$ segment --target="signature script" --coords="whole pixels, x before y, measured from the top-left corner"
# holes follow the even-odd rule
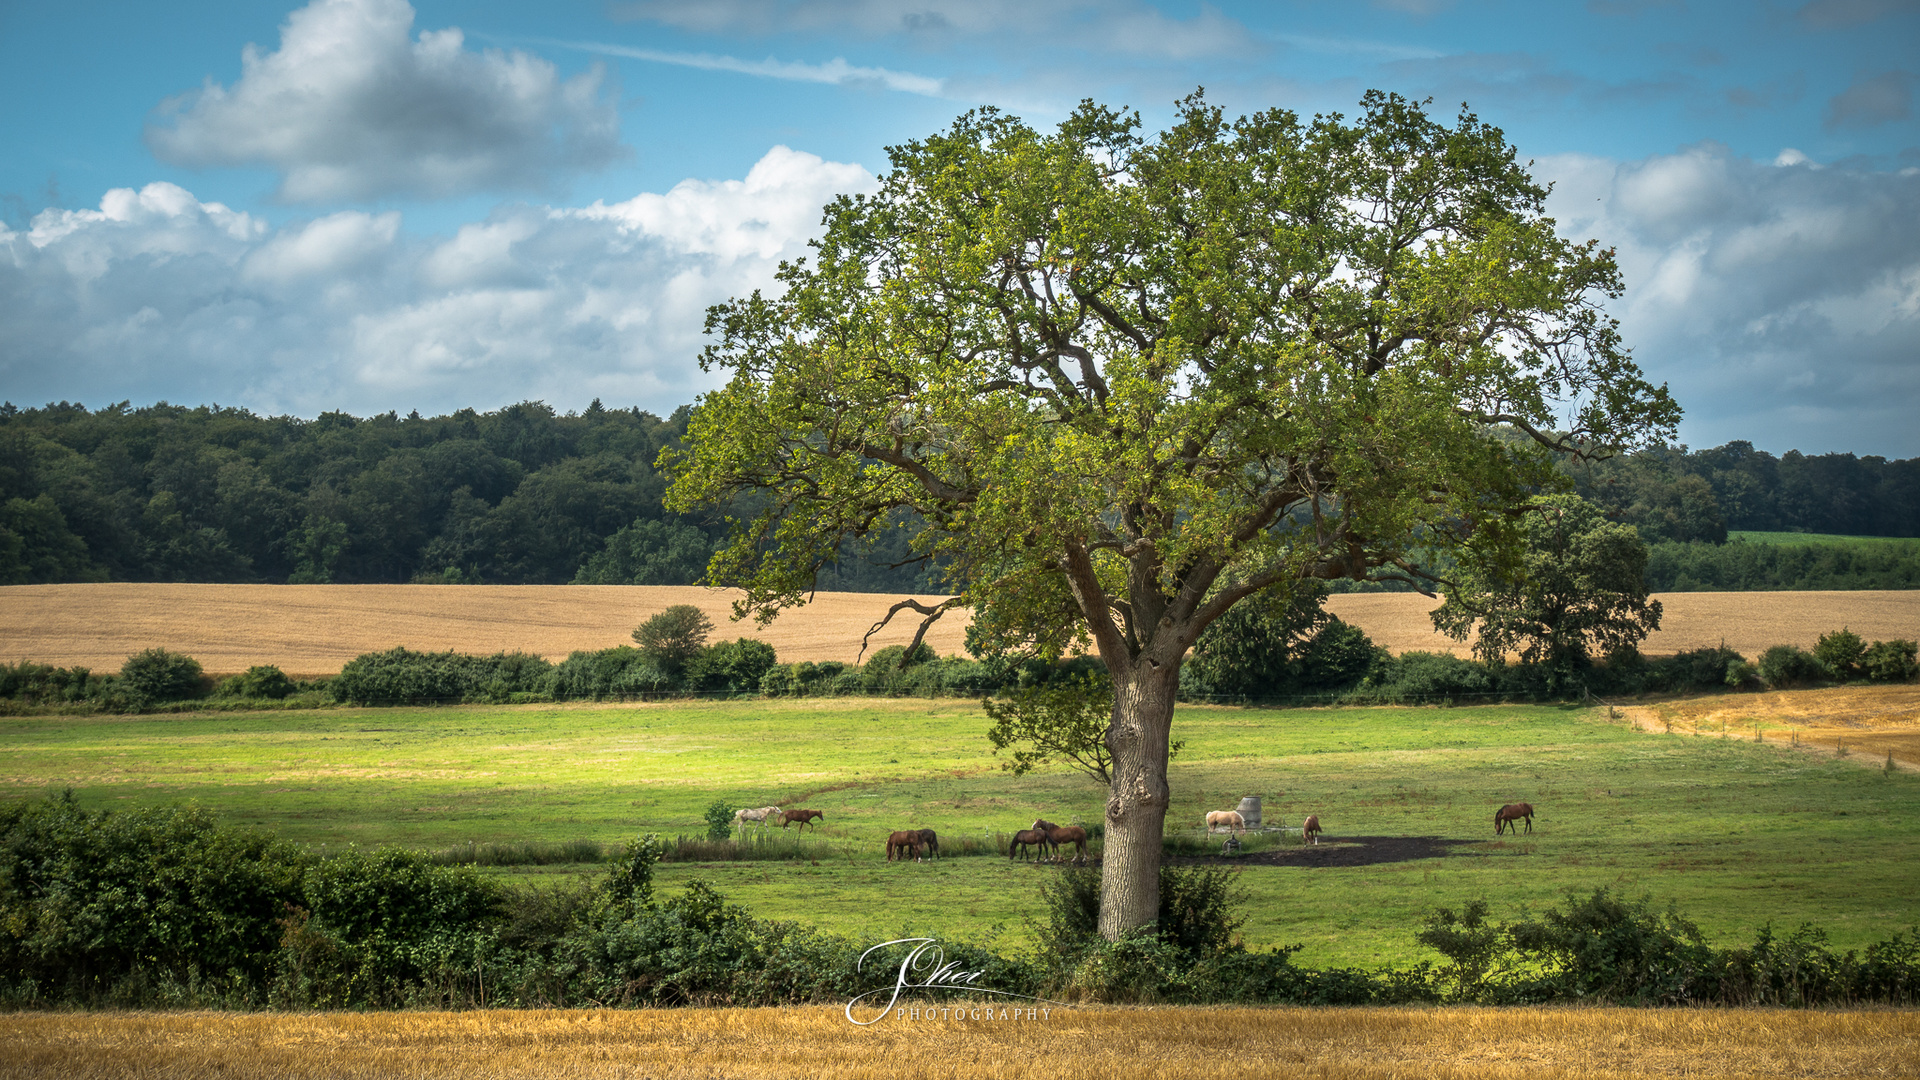
[[[946,961],[943,950],[934,938],[901,938],[876,945],[863,952],[855,970],[860,971],[866,959],[875,952],[896,945],[912,945],[899,965],[893,985],[857,995],[845,1007],[846,1018],[855,1025],[868,1026],[887,1016],[903,993],[910,990],[951,989],[1052,1004],[1063,1004],[1045,999],[996,990],[978,985],[984,971],[964,971],[958,963]],[[865,1020],[856,1018],[854,1008],[883,994],[890,995],[876,1014]]]

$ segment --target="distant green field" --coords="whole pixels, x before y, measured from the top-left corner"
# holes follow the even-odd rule
[[[699,835],[709,803],[804,805],[824,810],[829,856],[812,862],[668,863],[660,876],[667,889],[700,875],[755,912],[867,937],[922,931],[1017,948],[1040,907],[1036,885],[1050,870],[986,856],[922,865],[883,862],[884,835],[893,828],[934,827],[948,844],[1026,827],[1035,817],[1100,822],[1105,791],[1068,771],[1009,778],[985,752],[985,719],[970,701],[804,699],[595,707],[515,706],[132,717],[0,718],[0,791],[29,798],[71,787],[84,805],[118,807],[197,800],[230,822],[258,825],[315,848],[390,843],[436,849],[471,843],[592,841],[613,845],[641,832]],[[1720,944],[1748,940],[1761,924],[1825,926],[1838,946],[1854,948],[1920,922],[1920,778],[1734,739],[1642,734],[1590,711],[1539,705],[1467,708],[1279,710],[1182,707],[1176,731],[1189,745],[1173,766],[1171,830],[1197,835],[1202,814],[1258,793],[1270,819],[1320,814],[1333,844],[1354,837],[1434,836],[1449,841],[1447,856],[1337,869],[1248,868],[1246,940],[1254,944],[1301,943],[1303,963],[1373,966],[1429,957],[1410,940],[1422,911],[1487,896],[1500,916],[1556,902],[1566,890],[1610,886],[1675,902]],[[1539,808],[1534,835],[1495,841],[1489,818],[1500,803],[1525,800]],[[500,870],[516,881],[556,881],[587,867]]]
[[[1730,531],[1728,535],[1729,540],[1740,540],[1748,543],[1776,545],[1789,544],[1881,544],[1920,547],[1920,538],[1849,536],[1845,535],[1786,532]]]

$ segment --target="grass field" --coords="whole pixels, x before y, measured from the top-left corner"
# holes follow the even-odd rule
[[[1888,544],[1906,546],[1920,546],[1920,538],[1898,537],[1876,537],[1787,532],[1735,531],[1729,530],[1728,540],[1738,540],[1755,544]]]
[[[1605,1080],[1646,1077],[1899,1077],[1920,1074],[1920,1016],[1911,1011],[1531,1009],[1284,1009],[1054,1008],[1036,1021],[887,1019],[866,1027],[850,1025],[837,1007],[788,1009],[299,1014],[16,1014],[0,1016],[0,1078],[345,1077],[418,1078],[787,1078],[801,1076],[850,1080],[909,1080],[956,1077],[1091,1080],[1116,1076],[1232,1080],[1279,1075],[1345,1080],[1496,1078],[1500,1080]]]
[[[1046,869],[988,857],[887,865],[882,840],[892,828],[933,827],[949,842],[1022,828],[1035,817],[1100,822],[1104,791],[1075,773],[1054,772],[1011,779],[985,753],[985,717],[968,701],[808,699],[604,707],[471,707],[145,717],[19,717],[0,720],[0,792],[24,798],[71,787],[86,805],[124,807],[196,799],[228,821],[263,826],[312,847],[388,843],[438,849],[471,842],[617,842],[641,832],[698,834],[708,803],[804,805],[824,810],[828,856],[805,862],[672,863],[661,868],[667,888],[700,875],[755,912],[864,937],[914,931],[1019,948]],[[1202,813],[1261,794],[1269,821],[1319,814],[1330,835],[1313,862],[1247,868],[1247,940],[1254,945],[1300,943],[1305,964],[1375,966],[1425,958],[1410,936],[1424,910],[1487,896],[1503,918],[1558,902],[1565,890],[1608,886],[1675,902],[1719,944],[1747,941],[1762,923],[1822,925],[1840,948],[1858,947],[1920,922],[1920,775],[1746,738],[1644,731],[1595,709],[1506,706],[1472,708],[1275,710],[1183,706],[1176,731],[1189,745],[1173,766],[1171,827],[1197,836]],[[1534,835],[1495,840],[1489,828],[1493,807],[1522,799],[1539,809]],[[558,880],[576,867],[508,870],[518,881]]]

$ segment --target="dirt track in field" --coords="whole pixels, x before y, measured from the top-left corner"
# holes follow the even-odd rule
[[[733,593],[694,587],[559,586],[310,585],[306,586],[114,583],[0,587],[0,661],[28,660],[109,672],[138,650],[159,645],[194,656],[212,673],[228,673],[265,663],[302,675],[331,674],[359,654],[400,645],[419,650],[485,653],[519,650],[558,660],[572,651],[628,644],[633,627],[668,606],[688,602],[705,610],[716,624],[715,639],[752,636],[772,644],[785,662],[857,659],[863,634],[899,598],[890,594],[822,593],[807,607],[788,612],[766,628],[729,621]],[[1752,658],[1776,643],[1811,647],[1821,634],[1846,626],[1867,639],[1920,638],[1920,591],[1898,592],[1664,593],[1665,620],[1643,650],[1654,655],[1725,644]],[[1467,646],[1434,632],[1426,614],[1438,602],[1416,594],[1353,594],[1331,597],[1328,608],[1395,653],[1418,650],[1465,653]],[[942,655],[962,654],[966,615],[957,611],[934,625],[926,640]],[[905,610],[869,649],[908,642],[918,617]]]

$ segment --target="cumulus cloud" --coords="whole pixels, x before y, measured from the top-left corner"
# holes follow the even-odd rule
[[[1557,181],[1549,206],[1568,237],[1597,239],[1616,248],[1629,291],[1613,308],[1643,368],[1656,380],[1668,380],[1689,415],[1682,434],[1696,446],[1745,438],[1771,450],[1851,451],[1920,457],[1920,431],[1912,424],[1912,403],[1920,398],[1920,169],[1896,173],[1820,167],[1791,147],[1767,163],[1740,157],[1713,143],[1625,164],[1582,156],[1545,159],[1539,173]]]
[[[390,195],[443,196],[482,190],[547,190],[575,171],[602,167],[622,156],[615,103],[603,92],[601,68],[562,81],[551,63],[523,52],[469,51],[458,28],[412,34],[414,11],[404,0],[316,0],[288,17],[277,53],[246,46],[241,78],[229,88],[213,82],[163,103],[145,132],[148,144],[163,161],[193,167],[266,165],[281,172],[280,197],[293,203],[367,199]]]
[[[447,410],[534,398],[578,408],[595,396],[663,411],[688,402],[709,384],[696,365],[706,306],[773,285],[777,261],[803,255],[826,202],[838,193],[871,190],[875,179],[863,169],[776,146],[742,180],[683,182],[670,191],[585,207],[505,206],[445,238],[409,239],[398,213],[341,212],[277,229],[167,183],[108,193],[98,210],[46,210],[24,231],[0,230],[0,383],[17,403],[74,397],[82,387],[91,401],[169,399],[240,404],[268,412]]]

